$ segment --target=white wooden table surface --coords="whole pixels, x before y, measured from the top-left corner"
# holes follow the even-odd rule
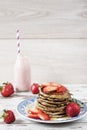
[[[69,123],[55,124],[49,124],[39,123],[33,122],[29,120],[27,120],[21,116],[20,115],[17,111],[17,105],[22,101],[29,98],[32,94],[29,92],[22,92],[20,93],[14,93],[14,95],[12,97],[4,98],[0,96],[0,110],[2,110],[4,108],[13,110],[13,113],[14,111],[16,117],[16,121],[14,123],[10,124],[5,124],[1,119],[0,122],[0,130],[16,130],[14,129],[19,130],[19,129],[24,130],[36,130],[34,129],[41,130],[59,130],[57,129],[64,130],[75,130],[73,129],[83,130],[81,129],[86,130],[87,128],[87,115],[83,118],[77,121]],[[87,103],[87,85],[66,85],[69,90],[71,91],[75,98],[76,98],[86,103]]]

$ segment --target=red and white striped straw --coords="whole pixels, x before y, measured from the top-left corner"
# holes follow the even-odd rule
[[[17,41],[17,53],[20,53],[20,39],[19,34],[19,30],[17,28],[17,37],[16,35]]]

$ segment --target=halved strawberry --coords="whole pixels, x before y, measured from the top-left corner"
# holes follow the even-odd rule
[[[39,119],[46,120],[50,120],[50,119],[49,115],[48,115],[38,108],[34,111],[32,110],[28,110],[28,117],[31,118]]]
[[[42,110],[38,109],[38,115],[40,119],[45,120],[50,120],[50,119],[49,115],[43,112]]]
[[[57,88],[57,92],[59,93],[63,93],[67,91],[68,91],[66,87],[62,86],[61,86]]]
[[[55,86],[60,87],[62,85],[54,82],[50,82],[50,86]]]
[[[31,118],[39,119],[39,115],[36,113],[28,113],[28,117]]]
[[[46,82],[48,83],[42,83],[41,86],[42,88],[50,85],[50,82]]]
[[[29,109],[28,112],[28,113],[37,114],[38,112],[39,111],[35,108],[31,108],[33,109]]]
[[[47,86],[43,88],[43,92],[45,93],[54,92],[52,91],[57,91],[58,87],[56,86]]]

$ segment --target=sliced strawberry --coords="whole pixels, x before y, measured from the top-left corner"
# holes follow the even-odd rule
[[[58,87],[56,86],[47,86],[43,88],[43,92],[45,93],[54,92],[52,91],[57,91]]]
[[[31,108],[33,109],[29,109],[28,112],[28,113],[37,114],[38,112],[39,111],[35,108]]]
[[[48,83],[42,83],[41,86],[42,87],[50,86],[50,82],[46,82]]]
[[[46,120],[50,120],[50,119],[49,115],[48,115],[38,108],[35,108],[35,112],[34,110],[28,110],[28,117],[30,118],[39,119]]]
[[[42,110],[38,109],[38,115],[40,119],[45,120],[50,120],[50,119],[49,115],[43,112]]]
[[[48,82],[46,83],[42,83],[41,86],[56,86],[61,85],[53,82]]]
[[[36,113],[28,113],[28,117],[30,118],[39,119],[39,115]]]
[[[41,86],[44,86],[42,87],[53,85],[53,82],[44,82],[46,83],[42,83]]]
[[[57,83],[51,82],[50,82],[50,86],[55,86],[60,87],[62,85]]]
[[[58,93],[63,93],[67,91],[68,91],[66,87],[62,86],[60,87],[58,87],[57,90]]]

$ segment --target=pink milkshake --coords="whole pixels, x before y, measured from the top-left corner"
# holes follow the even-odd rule
[[[14,82],[15,86],[15,90],[18,91],[29,91],[30,90],[31,80],[31,72],[28,58],[24,56],[19,53],[17,57],[17,59],[15,65],[15,69],[14,73],[15,83]]]

